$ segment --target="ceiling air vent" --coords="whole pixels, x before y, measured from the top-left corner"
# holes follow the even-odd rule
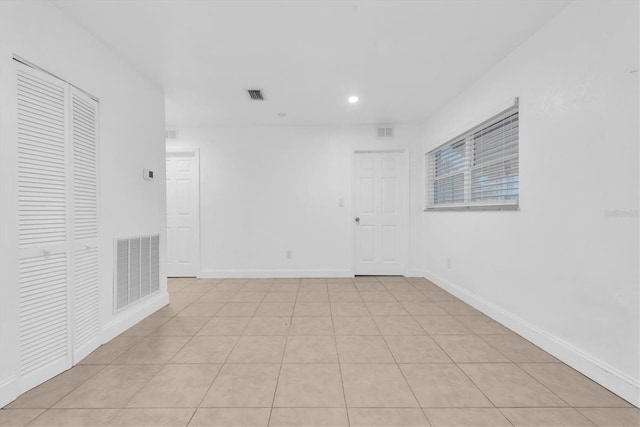
[[[167,129],[165,134],[166,140],[173,141],[178,140],[178,130],[176,129]]]
[[[261,91],[262,90],[256,89],[253,90],[249,89],[248,92],[251,99],[254,100],[263,101],[264,99],[264,97]]]
[[[394,129],[391,127],[378,127],[377,130],[377,137],[380,138],[393,138],[394,134]]]

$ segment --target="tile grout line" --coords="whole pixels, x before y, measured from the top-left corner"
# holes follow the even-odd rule
[[[1,410],[20,409],[43,409],[43,413],[50,409],[55,409],[54,406],[63,400],[68,396],[74,391],[109,366],[109,364],[98,364],[94,365],[75,365],[78,366],[102,366],[102,367],[83,381],[73,388],[67,393],[49,406],[45,408],[6,408],[10,405],[16,401],[10,403],[3,408],[0,408]],[[73,367],[68,370],[61,373],[55,377],[51,378],[49,381],[67,372],[71,371],[75,367]],[[30,390],[22,394],[27,394]],[[22,395],[15,400],[17,401]],[[40,385],[44,385],[46,383]]]
[[[495,404],[485,393],[467,374],[463,369],[458,366],[458,364],[449,354],[431,334],[426,329],[419,321],[418,323],[426,333],[427,335],[435,344],[449,359],[456,367],[474,386],[484,397],[495,408],[497,408]],[[440,307],[443,310],[448,313],[443,307],[436,303],[436,306]],[[427,414],[426,413],[423,408],[423,410],[422,411],[427,419],[428,420]],[[413,320],[417,322],[417,321],[418,320],[414,319]],[[403,374],[404,376],[404,371]]]
[[[143,363],[127,364],[113,363],[118,359],[129,352],[147,338],[156,337],[185,337],[185,335],[152,335],[155,331],[163,326],[170,320],[181,317],[177,315],[197,303],[201,298],[214,291],[212,290],[202,293],[174,315],[167,316],[167,320],[144,336],[141,336],[139,340],[114,358],[112,361],[106,364],[97,364],[103,366],[93,374],[71,390],[61,398],[47,408],[33,408],[42,411],[33,419],[29,421],[29,425],[34,423],[49,411],[54,409],[65,410],[69,409],[73,410],[74,408],[56,408],[52,407],[64,399],[78,388],[89,381],[109,366],[128,366],[137,365],[144,366],[157,365],[161,366],[160,370],[147,381],[137,390],[129,401],[123,406],[108,408],[76,408],[89,411],[93,410],[110,409],[114,410],[113,414],[108,418],[107,422],[111,422],[121,412],[129,409],[125,406],[132,401],[139,392],[143,389],[166,367],[173,364],[172,362],[175,358],[177,354],[181,352],[193,339],[204,326],[203,324],[194,334],[186,335],[189,339],[180,347],[167,363],[147,364]],[[570,409],[583,416],[592,423],[590,418],[581,412],[578,407],[573,406],[554,391],[549,388],[542,382],[520,366],[524,363],[539,363],[537,362],[514,362],[511,358],[507,357],[496,347],[484,339],[484,334],[477,333],[473,330],[469,330],[469,333],[464,335],[476,336],[508,360],[504,362],[493,362],[494,363],[507,364],[512,365],[523,371],[537,384],[564,403],[567,406],[552,407],[563,410]],[[240,340],[244,335],[248,326],[252,320],[256,318],[256,310],[260,307],[269,291],[267,291],[262,297],[260,302],[257,303],[258,308],[256,308],[251,316],[246,316],[251,319],[243,328],[237,340],[227,355],[219,370],[200,401],[202,402],[219,376],[222,369],[225,365]],[[367,302],[362,299],[362,292],[356,287],[357,283],[352,281],[369,316],[373,321],[380,333],[378,336],[382,337],[387,349],[391,354],[406,383],[417,401],[417,399],[403,372],[400,368],[403,364],[399,363],[391,350],[387,341],[380,328],[375,320],[375,316],[372,315]],[[511,422],[506,416],[503,411],[507,407],[503,408],[496,407],[495,403],[489,399],[482,389],[461,369],[461,365],[487,364],[491,364],[492,362],[481,362],[459,363],[452,361],[456,366],[487,399],[500,414],[511,424]],[[334,316],[332,308],[332,301],[330,297],[328,303],[331,314],[333,333],[341,379],[342,381],[343,397],[345,400],[345,407],[347,414],[347,419],[350,424],[348,409],[346,402],[346,396],[342,374],[340,358],[337,346],[337,340],[336,329],[334,320],[336,316]],[[288,337],[291,336],[290,329],[287,333],[287,338],[283,352],[280,365],[280,369],[276,383],[276,387],[270,410],[269,423],[271,422],[271,417],[273,410],[279,379],[284,362],[284,358],[286,351],[286,347],[288,343]],[[417,290],[427,298],[427,302],[433,302],[437,306],[441,308],[446,312],[448,317],[452,317],[459,321],[459,315],[454,315],[450,313],[436,301],[432,301],[426,291],[421,291],[417,285],[404,281]],[[415,315],[409,313],[409,317],[414,321],[418,323],[422,329],[426,332],[426,336],[430,338],[436,345],[449,358],[448,354],[425,328],[415,319]],[[294,315],[297,302],[297,297],[300,292],[300,279],[298,279],[298,288],[296,292],[296,299],[294,302],[294,309],[289,317],[291,322],[295,316]],[[241,292],[244,287],[252,282],[249,280],[241,279],[244,280],[242,285],[234,291],[232,297]],[[183,286],[180,291],[169,294],[179,294],[191,285],[197,285],[199,279],[196,279]],[[393,292],[383,283],[379,282],[385,287],[386,291],[390,293],[396,301],[406,310],[403,304]],[[598,407],[616,409],[623,409],[616,406],[587,406],[583,408],[594,408]],[[189,420],[190,423],[201,405],[198,405],[194,410]],[[548,362],[546,364],[562,365],[567,366],[560,361]],[[426,419],[428,420],[425,409],[419,406]],[[215,313],[211,316],[197,316],[200,317],[209,317],[210,320],[216,318]],[[6,412],[23,408],[5,408]],[[460,334],[435,334],[445,336],[458,335]],[[328,284],[325,279],[324,285],[328,292]],[[190,363],[182,365],[198,365],[201,363]],[[225,281],[221,281],[211,285],[216,286]],[[222,306],[218,311],[226,304],[231,301],[227,300]],[[531,406],[524,406],[521,408],[535,408]],[[392,316],[394,315],[384,315],[378,317]],[[184,409],[191,409],[193,408],[177,407]],[[184,292],[185,295],[192,292]],[[112,340],[104,344],[110,344]],[[92,364],[87,366],[95,366],[96,364]],[[380,302],[375,300],[369,302]],[[469,405],[464,408],[471,408]],[[395,282],[390,284],[395,286]],[[141,407],[131,409],[141,409]],[[496,334],[487,334],[491,336]],[[539,409],[543,407],[534,407]],[[139,337],[132,335],[131,337]],[[480,312],[480,317],[483,315]],[[229,316],[232,317],[239,317],[237,316]],[[529,341],[525,339],[526,343]],[[630,409],[636,409],[632,407]],[[447,302],[447,300],[442,301]],[[510,329],[509,331],[513,333]],[[125,336],[121,334],[120,336]]]
[[[502,412],[496,407],[494,403],[474,381],[469,378],[467,374],[463,371],[447,352],[443,349],[436,339],[418,322],[416,320],[412,314],[412,319],[418,323],[425,331],[427,335],[435,344],[449,359],[454,364],[471,382],[493,406],[496,409],[502,414]],[[429,418],[425,409],[421,407],[423,413],[428,422],[431,424],[431,420]],[[434,301],[433,302],[439,307],[448,313],[445,309]],[[509,424],[513,425],[507,417],[503,415],[505,419],[509,422]],[[404,377],[404,372],[400,369],[403,375]],[[424,295],[428,298],[428,295]],[[407,381],[405,376],[405,381],[409,382]]]
[[[115,409],[118,411],[116,413],[126,408],[126,405],[131,402],[136,395],[154,378],[170,363],[139,363],[121,364],[115,363],[119,358],[123,356],[147,338],[155,337],[151,334],[161,327],[174,317],[170,317],[164,322],[145,336],[142,337],[139,341],[113,360],[114,361],[107,366],[148,366],[159,365],[163,367],[157,372],[159,373],[153,375],[132,395],[130,399],[125,402],[124,405],[118,408],[90,408],[93,409]],[[178,353],[190,340],[189,338],[177,351]],[[87,409],[85,408],[67,408],[70,409]],[[89,379],[83,383],[84,385]]]
[[[468,374],[459,366],[460,364],[451,358],[449,355],[431,335],[425,328],[425,330],[427,333],[436,344],[452,361],[456,366],[483,395],[493,406],[496,410],[497,408],[501,414],[511,423],[511,422],[496,405],[494,401],[487,396],[485,392],[479,387],[479,385],[474,382],[472,378],[470,378]],[[545,386],[537,381],[542,386],[564,402],[567,403],[562,399],[550,390]],[[473,336],[480,336],[474,330],[469,329]],[[523,370],[525,369],[520,368],[515,362],[511,362],[519,368],[530,376],[532,376],[527,372]],[[503,354],[496,349],[495,350],[509,361],[510,359]],[[447,310],[438,304],[436,304],[445,311]],[[485,364],[486,363],[480,362],[474,364]],[[494,348],[488,342],[487,344]],[[504,362],[495,362],[498,363],[506,363]],[[454,316],[450,314],[450,316]],[[471,363],[469,364],[473,364],[475,363]],[[479,338],[482,339],[482,337]]]
[[[237,346],[244,331],[248,325],[248,322],[244,327],[234,344],[225,358],[225,360],[220,364],[220,368],[207,388],[194,411],[188,421],[186,425],[188,426],[192,421],[196,414],[200,408],[202,403],[209,392],[222,371],[228,359],[235,348]],[[233,295],[232,297],[239,292],[239,288]],[[217,286],[224,281],[214,285]],[[215,318],[215,315],[210,318],[212,319]],[[223,308],[221,307],[218,311]],[[208,322],[204,323],[207,324]]]
[[[379,330],[381,334],[382,341],[384,342],[385,346],[393,359],[396,367],[400,373],[412,395],[425,420],[430,424],[430,423],[415,393],[415,392],[408,381],[397,360],[390,348],[380,329],[374,319],[374,323]],[[367,309],[368,311],[368,306]]]
[[[278,390],[280,376],[282,372],[282,368],[284,363],[284,359],[286,352],[287,347],[290,334],[290,329],[293,323],[293,318],[298,297],[300,290],[300,286],[301,282],[298,278],[297,283],[296,297],[294,301],[294,305],[293,309],[291,313],[289,329],[287,333],[287,337],[285,343],[282,353],[282,355],[275,386],[273,393],[272,403],[270,408],[269,415],[267,422],[267,426],[271,425],[271,420],[275,403],[275,401]]]
[[[331,315],[331,319],[333,331],[333,338],[336,354],[337,361],[340,377],[341,386],[343,394],[343,398],[345,406],[345,411],[347,419],[347,425],[351,427],[351,422],[349,413],[349,409],[346,397],[346,394],[344,385],[344,381],[340,359],[340,354],[338,349],[337,338],[335,327],[334,317],[331,299],[331,297],[329,294],[329,307]]]
[[[421,324],[414,319],[413,315],[409,314],[412,320],[416,321],[427,334],[427,335],[436,345],[456,366],[472,383],[495,408],[495,404],[486,395],[467,375],[450,356]],[[383,340],[389,351],[396,362],[396,364],[413,395],[425,418],[430,424],[430,421],[424,409],[417,398],[414,391],[406,377],[405,373],[400,367],[400,363],[398,363],[383,335]],[[446,312],[446,310],[438,304],[435,304],[441,308]]]

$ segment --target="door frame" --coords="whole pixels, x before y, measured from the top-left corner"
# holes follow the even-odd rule
[[[178,157],[180,155],[193,156],[195,160],[195,169],[194,173],[196,185],[195,198],[196,207],[195,214],[195,240],[196,238],[195,270],[196,278],[202,278],[201,265],[201,240],[200,231],[201,227],[200,220],[200,211],[201,207],[200,202],[200,152],[199,148],[188,148],[172,147],[166,149],[165,162],[165,181],[166,179],[166,158],[170,156],[174,156]],[[166,203],[167,193],[165,184],[165,211],[166,209]],[[166,231],[166,213],[165,216],[165,236],[168,238]],[[167,253],[168,251],[168,243],[167,245]]]
[[[352,151],[351,156],[352,177],[351,182],[351,198],[352,202],[350,207],[349,230],[351,249],[351,276],[355,277],[356,273],[356,238],[354,222],[355,215],[356,185],[356,160],[357,154],[366,153],[398,153],[402,154],[403,164],[403,169],[402,173],[403,181],[403,196],[402,201],[403,211],[403,231],[402,229],[403,242],[402,275],[407,276],[409,268],[410,248],[410,202],[410,154],[408,148],[399,148],[397,149],[356,149]]]

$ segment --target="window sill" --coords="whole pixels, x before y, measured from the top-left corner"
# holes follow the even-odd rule
[[[520,211],[519,204],[506,204],[504,205],[475,205],[453,206],[448,206],[428,207],[424,209],[424,212],[449,211]]]

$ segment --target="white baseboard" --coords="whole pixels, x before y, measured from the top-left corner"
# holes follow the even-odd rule
[[[103,343],[101,339],[102,338],[99,333],[94,339],[84,345],[80,348],[74,349],[73,354],[73,359],[76,364],[87,356]]]
[[[160,292],[158,294],[150,297],[117,314],[117,318],[105,325],[101,333],[101,340],[103,344],[109,341],[120,334],[155,312],[169,303],[169,294]]]
[[[410,269],[406,275],[408,277],[425,277],[425,274],[423,270],[421,269]]]
[[[229,278],[329,278],[352,277],[354,276],[352,271],[347,269],[330,269],[322,270],[294,269],[276,269],[270,270],[248,269],[242,270],[202,270],[197,277],[206,279]]]
[[[144,319],[169,303],[169,297],[168,293],[160,293],[150,297],[134,305],[120,313],[118,313],[117,318],[105,325],[100,335],[99,343],[104,344],[120,334],[140,321]],[[21,394],[33,387],[49,379],[51,375],[45,372],[41,375],[30,378],[12,376],[0,382],[0,408],[8,404],[17,398]],[[79,354],[88,354],[94,348],[88,348],[80,351]],[[68,369],[68,367],[58,369],[58,371]],[[92,347],[97,347],[96,343],[93,343]]]
[[[461,287],[452,283],[437,275],[425,270],[424,277],[432,282],[520,335],[596,382],[636,406],[640,406],[640,383],[612,366],[586,353],[580,349],[541,329],[521,318],[472,293]]]
[[[19,393],[17,384],[17,380],[15,376],[11,376],[0,382],[0,409],[17,398]]]

